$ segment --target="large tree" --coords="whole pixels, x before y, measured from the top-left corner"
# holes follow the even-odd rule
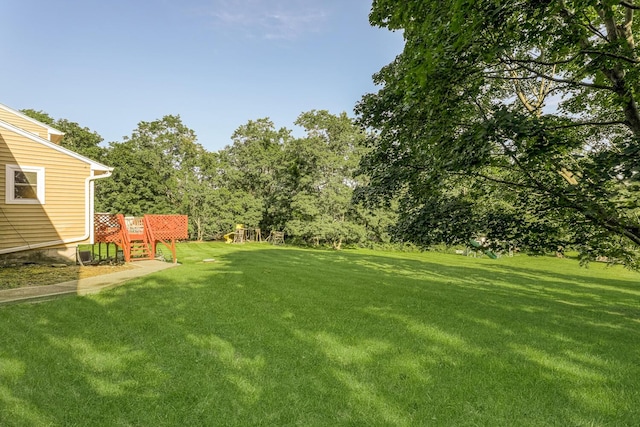
[[[285,149],[285,163],[288,171],[286,182],[289,218],[286,224],[287,232],[305,240],[326,243],[338,250],[343,243],[360,242],[366,237],[366,230],[356,207],[352,203],[353,192],[359,182],[355,172],[362,154],[364,134],[344,112],[337,116],[325,110],[314,110],[300,115],[295,123],[305,129],[306,136],[290,142]]]
[[[559,244],[574,244],[588,255],[610,255],[633,265],[640,245],[639,192],[640,142],[640,62],[634,36],[639,26],[633,15],[640,7],[632,1],[509,1],[473,0],[449,2],[374,0],[370,19],[373,25],[404,31],[405,50],[373,78],[382,87],[378,93],[365,95],[357,108],[361,124],[376,131],[370,142],[373,149],[362,164],[372,179],[366,194],[375,198],[401,195],[401,229],[407,237],[425,235],[452,243],[465,241],[475,233],[485,233],[500,239],[509,238],[538,249],[550,249]]]
[[[282,188],[279,181],[282,169],[283,147],[291,138],[291,131],[286,128],[277,129],[272,121],[268,118],[261,118],[256,120],[250,120],[245,124],[240,126],[232,135],[232,144],[219,152],[220,156],[220,163],[219,168],[222,175],[221,185],[229,192],[228,197],[229,217],[234,216],[236,222],[240,222],[249,227],[261,227],[264,231],[282,227],[282,213],[279,206],[283,195]],[[243,206],[246,210],[245,214],[241,214]]]
[[[197,174],[200,169],[199,161],[204,150],[196,141],[195,132],[183,124],[179,116],[167,115],[161,119],[150,122],[140,122],[131,135],[120,142],[111,142],[104,161],[115,168],[111,179],[101,181],[97,187],[96,203],[100,210],[139,216],[146,213],[169,214],[188,213],[188,206],[192,206],[189,197],[199,179]]]

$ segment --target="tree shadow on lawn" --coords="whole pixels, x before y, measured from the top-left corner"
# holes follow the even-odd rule
[[[254,249],[234,248],[220,255],[219,262],[211,264],[194,262],[131,282],[125,286],[95,296],[0,308],[0,419],[3,425],[45,424],[126,425],[330,425],[353,424],[382,425],[454,424],[527,425],[607,423],[624,424],[638,418],[638,355],[635,349],[640,310],[622,290],[635,291],[630,281],[565,277],[524,267],[487,265],[482,262],[450,265],[423,257],[416,259],[346,252],[337,253],[283,248]]]

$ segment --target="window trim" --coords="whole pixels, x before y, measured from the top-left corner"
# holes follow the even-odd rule
[[[45,204],[45,167],[12,165],[7,164],[5,170],[6,187],[5,188],[5,200],[6,204]],[[15,199],[15,171],[32,172],[36,172],[36,186],[37,198],[33,199]]]

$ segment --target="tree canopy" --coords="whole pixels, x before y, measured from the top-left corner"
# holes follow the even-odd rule
[[[132,135],[121,142],[112,142],[106,152],[105,162],[114,168],[112,178],[99,184],[97,193],[96,204],[100,210],[119,212],[134,215],[141,215],[145,213],[171,213],[184,203],[189,185],[203,149],[196,141],[195,133],[181,122],[180,116],[170,116],[151,122],[140,122],[137,129],[133,131]]]
[[[623,260],[630,266],[637,262],[640,234],[639,202],[640,132],[640,80],[638,51],[634,38],[639,26],[634,13],[640,8],[631,1],[516,1],[470,0],[449,2],[374,0],[370,18],[371,24],[403,32],[406,46],[401,54],[373,77],[382,88],[376,93],[365,95],[357,107],[359,122],[374,133],[369,140],[370,152],[362,162],[363,171],[371,176],[370,185],[359,194],[369,200],[400,199],[399,234],[424,244],[437,242],[458,243],[482,233],[497,241],[509,240],[533,250],[549,250],[561,245],[574,245],[586,256],[604,255]]]
[[[353,190],[363,181],[355,173],[363,151],[364,134],[344,112],[337,116],[325,111],[314,110],[300,115],[296,123],[307,131],[304,137],[294,138],[286,127],[277,129],[269,118],[250,120],[235,131],[230,145],[215,153],[206,151],[197,141],[196,134],[183,123],[179,116],[169,115],[151,122],[140,122],[130,136],[103,148],[102,162],[114,167],[112,178],[96,182],[96,206],[99,211],[116,212],[137,216],[147,213],[188,214],[191,237],[195,239],[217,238],[235,229],[235,224],[243,224],[248,228],[260,228],[265,231],[282,230],[297,241],[312,244],[327,244],[339,249],[343,243],[358,243],[366,239],[385,240],[389,220],[385,210],[367,211],[352,202]],[[44,120],[48,118],[45,113],[39,113]]]
[[[287,192],[290,198],[289,202],[287,228],[291,233],[308,241],[320,241],[328,243],[338,250],[344,242],[352,243],[362,241],[366,235],[364,224],[359,219],[356,208],[352,203],[353,190],[359,184],[355,173],[363,148],[364,134],[345,113],[335,117],[325,110],[318,111],[314,110],[300,115],[295,123],[305,129],[306,136],[290,143],[286,148],[286,162],[289,172]]]

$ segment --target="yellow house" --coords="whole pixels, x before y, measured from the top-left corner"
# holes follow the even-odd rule
[[[82,243],[93,243],[94,181],[111,175],[113,169],[58,145],[63,137],[63,133],[4,105],[0,104],[0,258],[30,258],[36,256],[51,259],[75,260],[75,248]]]

